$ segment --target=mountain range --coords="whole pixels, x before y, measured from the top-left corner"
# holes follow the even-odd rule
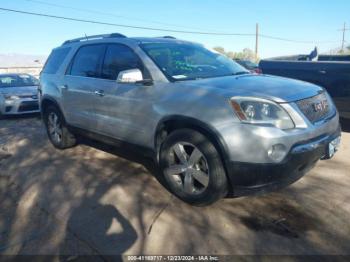
[[[0,68],[3,67],[42,67],[45,62],[47,58],[47,56],[43,55],[36,55],[20,54],[12,53],[10,54],[0,54]]]

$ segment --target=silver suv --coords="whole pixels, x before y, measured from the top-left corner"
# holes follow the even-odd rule
[[[209,204],[227,195],[236,196],[260,193],[278,189],[296,181],[315,165],[318,160],[331,158],[338,147],[340,139],[339,117],[332,100],[324,89],[309,83],[272,76],[252,74],[233,61],[198,44],[167,37],[147,38],[129,38],[119,34],[112,34],[79,38],[67,41],[53,50],[41,74],[40,103],[49,138],[55,147],[62,149],[75,146],[77,134],[89,135],[95,139],[124,146],[133,145],[143,149],[144,154],[153,156],[162,174],[161,178],[168,189],[181,199],[193,205],[204,205]]]

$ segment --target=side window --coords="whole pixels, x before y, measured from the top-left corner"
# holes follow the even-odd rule
[[[66,57],[68,53],[70,50],[70,48],[59,48],[61,49],[56,49],[52,51],[42,71],[44,73],[51,74],[55,74],[61,65],[63,61]]]
[[[99,77],[99,70],[105,49],[105,45],[87,45],[89,46],[84,46],[79,49],[75,56],[70,69],[70,75],[78,76],[91,77]]]
[[[116,80],[119,73],[121,71],[138,68],[143,72],[144,68],[142,63],[138,56],[128,47],[124,45],[118,44],[112,44],[107,46],[106,54],[103,65],[101,77],[107,79]]]

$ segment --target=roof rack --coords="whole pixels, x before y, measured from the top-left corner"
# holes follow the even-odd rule
[[[96,35],[86,36],[69,40],[65,41],[62,45],[69,44],[69,43],[85,41],[100,39],[109,38],[126,38],[126,36],[122,34],[118,33],[113,33],[109,34],[104,34]]]

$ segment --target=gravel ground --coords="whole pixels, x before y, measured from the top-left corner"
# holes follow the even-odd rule
[[[96,254],[101,260],[105,260],[105,255],[126,254],[254,254],[295,255],[350,254],[350,133],[343,131],[341,149],[332,160],[319,162],[316,167],[302,179],[283,190],[262,196],[225,199],[208,207],[192,207],[171,196],[158,182],[153,175],[155,169],[150,161],[124,149],[116,149],[91,142],[63,151],[54,149],[49,142],[40,120],[37,116],[0,120],[0,254],[29,254],[70,255]]]

